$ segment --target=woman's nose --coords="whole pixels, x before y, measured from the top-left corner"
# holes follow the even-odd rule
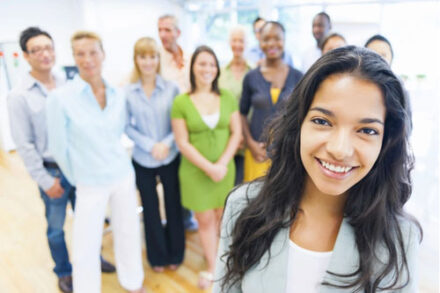
[[[352,139],[350,132],[348,130],[344,130],[340,129],[342,130],[337,130],[331,135],[329,140],[327,143],[327,150],[330,155],[336,160],[341,161],[352,156],[354,151]]]

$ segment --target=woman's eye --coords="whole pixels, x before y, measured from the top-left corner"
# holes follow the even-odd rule
[[[315,119],[310,120],[314,123],[319,125],[330,126],[330,123],[327,121],[323,119],[319,118],[313,118]]]
[[[378,131],[375,130],[371,128],[363,128],[359,131],[362,133],[369,135],[377,135],[379,134]]]

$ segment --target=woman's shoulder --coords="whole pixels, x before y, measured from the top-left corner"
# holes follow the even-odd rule
[[[157,77],[157,78],[162,85],[164,89],[170,90],[175,92],[179,92],[179,90],[178,85],[174,81],[166,79],[162,76],[158,74]]]
[[[224,88],[220,88],[220,97],[223,99],[225,99],[232,102],[236,102],[236,100],[234,96],[230,90]]]
[[[290,77],[297,81],[302,78],[303,74],[302,72],[289,65],[288,64],[289,70],[289,76],[292,76]]]
[[[253,181],[253,182],[242,184],[232,190],[227,199],[227,205],[234,206],[234,207],[239,206],[243,206],[247,205],[249,201],[257,197],[262,187],[263,182],[259,181]]]
[[[253,88],[255,87],[259,87],[259,86],[264,80],[259,65],[258,67],[251,69],[245,74],[243,81],[243,86],[247,85]]]
[[[254,68],[249,70],[246,74],[247,78],[248,77],[254,78],[261,75],[261,73],[260,66],[258,66]]]
[[[134,82],[136,83],[131,83],[124,86],[123,87],[122,89],[126,96],[128,98],[132,97],[141,87],[139,82]]]
[[[187,93],[182,93],[177,95],[174,101],[174,104],[179,104],[186,103],[188,102],[189,94]]]
[[[227,64],[220,68],[221,72],[228,71],[230,67],[229,68],[230,64],[229,62],[228,64]]]
[[[414,219],[409,217],[410,216],[404,217],[403,216],[398,218],[398,223],[402,236],[402,240],[403,240],[406,247],[416,245],[418,245],[422,239],[422,231],[420,225]]]
[[[171,117],[176,119],[185,118],[186,116],[187,115],[183,113],[188,113],[189,109],[189,96],[187,93],[184,93],[177,95],[174,99],[172,104]]]
[[[227,198],[225,206],[225,211],[223,217],[225,219],[222,227],[223,235],[231,235],[234,226],[237,219],[242,212],[248,205],[251,200],[257,197],[261,188],[262,183],[257,181],[254,182],[246,183],[238,186],[231,191]]]

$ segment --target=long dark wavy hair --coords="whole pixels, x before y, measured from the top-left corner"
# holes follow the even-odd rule
[[[266,176],[261,179],[262,186],[257,196],[249,200],[248,204],[238,217],[231,233],[232,243],[225,254],[226,272],[221,281],[223,291],[240,282],[248,270],[259,262],[265,252],[269,250],[274,238],[280,230],[291,226],[295,219],[304,190],[306,175],[300,156],[300,136],[301,126],[320,84],[331,75],[340,73],[349,74],[376,84],[381,90],[386,108],[385,130],[381,150],[376,162],[368,174],[348,191],[344,212],[354,230],[356,243],[360,258],[358,269],[349,275],[341,275],[329,272],[341,279],[357,277],[353,282],[340,286],[324,283],[324,285],[342,288],[353,288],[353,291],[375,292],[379,289],[395,289],[401,276],[407,276],[405,287],[410,278],[399,221],[406,218],[416,224],[422,237],[421,227],[415,219],[403,211],[403,207],[409,198],[412,190],[410,174],[413,167],[413,157],[408,144],[411,117],[408,113],[408,100],[399,80],[393,73],[387,63],[375,53],[365,49],[352,46],[345,46],[331,51],[320,58],[309,70],[298,84],[284,106],[265,130],[269,157],[273,162]],[[389,256],[388,262],[379,272],[373,268],[376,261],[376,253],[379,246],[384,246]],[[380,282],[391,273],[392,281],[383,288],[379,288]]]
[[[196,89],[196,84],[194,72],[194,64],[197,57],[200,53],[205,52],[209,53],[210,54],[214,57],[216,66],[217,68],[217,73],[215,78],[212,83],[211,91],[219,95],[220,95],[220,90],[218,85],[218,81],[220,74],[220,68],[218,59],[213,50],[209,47],[205,45],[200,45],[202,46],[197,47],[193,54],[191,58],[190,65],[190,82],[191,88],[189,94],[194,93]]]

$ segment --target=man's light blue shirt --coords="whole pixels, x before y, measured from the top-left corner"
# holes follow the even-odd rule
[[[171,119],[170,117],[172,105],[175,97],[179,94],[179,90],[177,86],[171,82],[165,80],[160,76],[156,74],[156,85],[149,99],[145,94],[140,81],[136,83],[126,86],[127,106],[127,120],[126,133],[135,143],[133,151],[133,159],[139,164],[148,168],[154,168],[169,164],[178,154],[178,150],[174,140],[174,136],[171,127]],[[153,146],[160,142],[166,144],[170,149],[167,158],[161,161],[154,159],[151,153]]]
[[[121,136],[124,131],[126,119],[126,106],[124,92],[120,89],[114,88],[105,83],[106,104],[104,110],[100,107],[89,84],[78,76],[64,86],[50,93],[46,106],[49,150],[67,178],[74,185],[80,184],[92,186],[108,184],[128,176],[133,170],[129,157],[121,142]]]

